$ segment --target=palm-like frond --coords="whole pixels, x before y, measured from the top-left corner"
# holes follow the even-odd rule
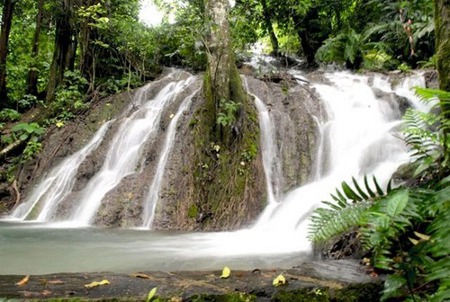
[[[354,177],[352,180],[352,186],[343,181],[341,184],[341,190],[337,188],[335,193],[330,195],[335,202],[324,201],[325,208],[319,208],[314,211],[311,219],[311,223],[309,233],[309,239],[315,242],[327,241],[335,236],[339,235],[358,225],[363,213],[371,204],[374,200],[383,196],[392,190],[390,183],[384,192],[374,176],[372,179],[374,188],[370,186],[367,177],[364,177],[364,185],[360,186]]]

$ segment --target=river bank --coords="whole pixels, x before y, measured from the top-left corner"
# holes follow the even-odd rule
[[[259,269],[234,271],[231,267],[231,273],[228,279],[220,278],[222,271],[141,272],[130,274],[100,273],[81,273],[38,275],[29,276],[28,280],[22,285],[18,285],[25,276],[9,275],[0,275],[0,300],[17,299],[21,301],[43,300],[58,301],[145,301],[148,294],[153,288],[157,288],[155,297],[163,301],[318,301],[379,301],[379,293],[382,287],[380,278],[369,275],[364,268],[355,260],[335,260],[333,261],[317,261],[305,262],[290,269]],[[272,282],[281,274],[285,277],[286,283],[275,287]],[[85,285],[106,280],[110,283],[89,288]]]

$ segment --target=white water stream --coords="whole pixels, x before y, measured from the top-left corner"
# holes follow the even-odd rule
[[[143,227],[148,229],[151,228],[154,218],[155,211],[159,197],[159,194],[163,179],[164,172],[170,152],[171,152],[173,147],[176,131],[177,124],[180,117],[188,108],[192,102],[192,98],[197,94],[200,89],[196,89],[192,94],[185,98],[177,112],[172,118],[168,131],[165,142],[164,147],[161,153],[156,172],[149,190],[144,206]]]
[[[273,184],[273,167],[278,159],[274,144],[276,140],[274,132],[277,122],[260,99],[254,98],[260,117],[262,154],[267,181],[268,205],[253,228],[234,232],[177,234],[132,230],[103,233],[90,228],[77,230],[55,229],[46,233],[39,231],[39,227],[34,225],[30,228],[13,226],[5,227],[0,226],[0,259],[2,263],[11,263],[2,273],[29,273],[37,256],[42,258],[42,265],[36,268],[35,273],[45,273],[61,271],[88,271],[111,270],[130,271],[140,264],[151,265],[150,270],[196,269],[211,268],[232,263],[241,268],[254,264],[260,267],[279,265],[290,266],[295,259],[290,255],[310,252],[311,248],[307,236],[308,217],[313,209],[320,205],[322,200],[330,200],[329,195],[342,181],[374,174],[383,186],[398,166],[408,160],[407,150],[399,138],[400,114],[394,100],[389,99],[389,94],[396,93],[407,98],[416,106],[417,100],[411,91],[411,86],[423,86],[422,78],[415,75],[393,89],[387,80],[376,74],[371,82],[367,76],[354,75],[346,72],[325,74],[331,84],[313,84],[325,105],[330,120],[320,122],[322,135],[320,147],[318,151],[321,177],[315,181],[281,196]],[[139,150],[144,143],[152,138],[158,126],[162,111],[178,93],[190,85],[193,78],[169,83],[150,101],[141,103],[142,107],[127,118],[122,124],[112,143],[102,168],[90,181],[84,190],[79,206],[72,218],[77,225],[88,225],[95,214],[105,194],[114,187],[127,175],[134,173],[139,162]],[[170,124],[147,200],[144,204],[145,212],[144,227],[151,227],[154,212],[164,174],[164,168],[172,148],[178,120],[189,105],[195,92],[184,100]],[[58,238],[63,238],[67,233],[73,241],[56,242],[44,234],[53,234]],[[385,92],[387,97],[376,97],[371,86]],[[25,219],[33,207],[29,207],[16,218]],[[22,239],[35,233],[39,241]],[[248,259],[268,259],[269,263],[252,262]],[[48,256],[45,251],[53,246],[54,250]],[[118,259],[122,262],[124,266],[117,265]],[[52,215],[46,214],[44,221]],[[56,265],[51,259],[57,259]],[[254,255],[265,255],[259,258]],[[33,261],[25,260],[31,257]],[[194,257],[196,262],[190,262]]]
[[[101,128],[96,133],[92,139],[80,150],[62,161],[59,165],[52,169],[44,179],[31,193],[30,197],[13,211],[12,216],[18,220],[33,219],[43,222],[51,220],[52,216],[58,205],[63,199],[71,193],[75,181],[75,177],[79,167],[86,157],[100,145],[112,121],[103,124]],[[32,211],[38,212],[37,217],[32,215]]]
[[[188,79],[176,82],[172,82],[167,85],[156,95],[154,99],[148,101],[123,122],[120,128],[112,141],[104,163],[99,172],[95,175],[91,179],[81,194],[79,205],[71,219],[75,224],[84,225],[89,225],[96,213],[104,196],[112,189],[117,186],[122,179],[128,175],[136,172],[137,165],[140,161],[140,152],[145,143],[156,136],[163,110],[174,100],[179,93],[192,83],[194,77],[189,77]]]

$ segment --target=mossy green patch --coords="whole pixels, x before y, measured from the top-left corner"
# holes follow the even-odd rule
[[[229,293],[231,294],[217,295],[203,295],[195,296],[190,299],[190,301],[195,302],[252,302],[256,301],[256,296],[244,293]]]
[[[230,89],[229,101],[240,104],[232,123],[228,125],[219,125],[216,120],[221,108],[220,104],[212,91],[211,78],[207,72],[204,78],[204,105],[198,110],[193,119],[199,123],[191,123],[194,142],[195,157],[193,170],[194,180],[194,200],[196,200],[197,216],[201,229],[232,229],[239,224],[240,217],[244,216],[245,206],[245,196],[255,186],[256,164],[257,157],[259,150],[259,128],[256,110],[251,101],[250,97],[246,95],[242,87],[242,83],[236,68],[230,70],[229,91]],[[190,208],[187,214],[188,218],[192,218],[193,212]]]

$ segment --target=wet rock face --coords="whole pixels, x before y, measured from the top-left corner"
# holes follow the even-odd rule
[[[275,186],[279,188],[281,194],[312,180],[314,169],[319,137],[318,126],[317,121],[325,119],[325,113],[321,102],[312,89],[305,85],[299,85],[295,82],[291,81],[283,81],[278,84],[270,82],[264,82],[251,78],[247,78],[249,90],[261,99],[269,109],[275,128],[275,139],[277,147],[278,161],[274,164],[276,165],[274,178]]]
[[[178,120],[174,142],[164,173],[153,225],[153,229],[199,230],[208,230],[235,229],[251,224],[263,210],[267,196],[265,185],[262,159],[260,149],[251,167],[255,174],[249,179],[252,183],[244,192],[244,198],[230,200],[228,210],[239,214],[224,222],[220,222],[218,213],[202,212],[194,193],[195,178],[193,161],[196,150],[192,130],[196,122],[195,113],[203,104],[204,100],[200,89],[191,104]],[[314,161],[317,147],[318,135],[316,119],[323,120],[324,114],[320,102],[313,91],[307,86],[301,86],[292,80],[282,81],[278,83],[266,82],[248,77],[249,90],[260,98],[270,110],[270,114],[275,124],[275,140],[277,147],[278,158],[275,162],[274,186],[279,188],[279,195],[310,180],[314,172]],[[111,141],[119,127],[122,119],[136,110],[138,104],[133,104],[135,92],[126,93],[99,101],[87,114],[59,129],[55,127],[48,132],[40,157],[27,165],[21,170],[20,181],[23,199],[30,194],[31,188],[41,180],[47,173],[67,156],[82,148],[95,132],[106,121],[116,117],[99,147],[89,155],[79,167],[72,193],[60,203],[55,213],[55,220],[69,219],[82,196],[83,189],[89,181],[102,167],[106,153],[111,147]],[[125,177],[116,187],[106,194],[94,220],[95,225],[119,227],[140,227],[143,223],[144,201],[147,199],[165,141],[170,122],[184,99],[202,86],[202,81],[200,76],[195,83],[173,101],[164,111],[161,117],[161,123],[156,134],[141,150],[142,156],[135,172]],[[148,91],[146,99],[150,99],[164,87],[170,80],[157,82],[154,87]],[[204,228],[204,220],[218,221]]]

